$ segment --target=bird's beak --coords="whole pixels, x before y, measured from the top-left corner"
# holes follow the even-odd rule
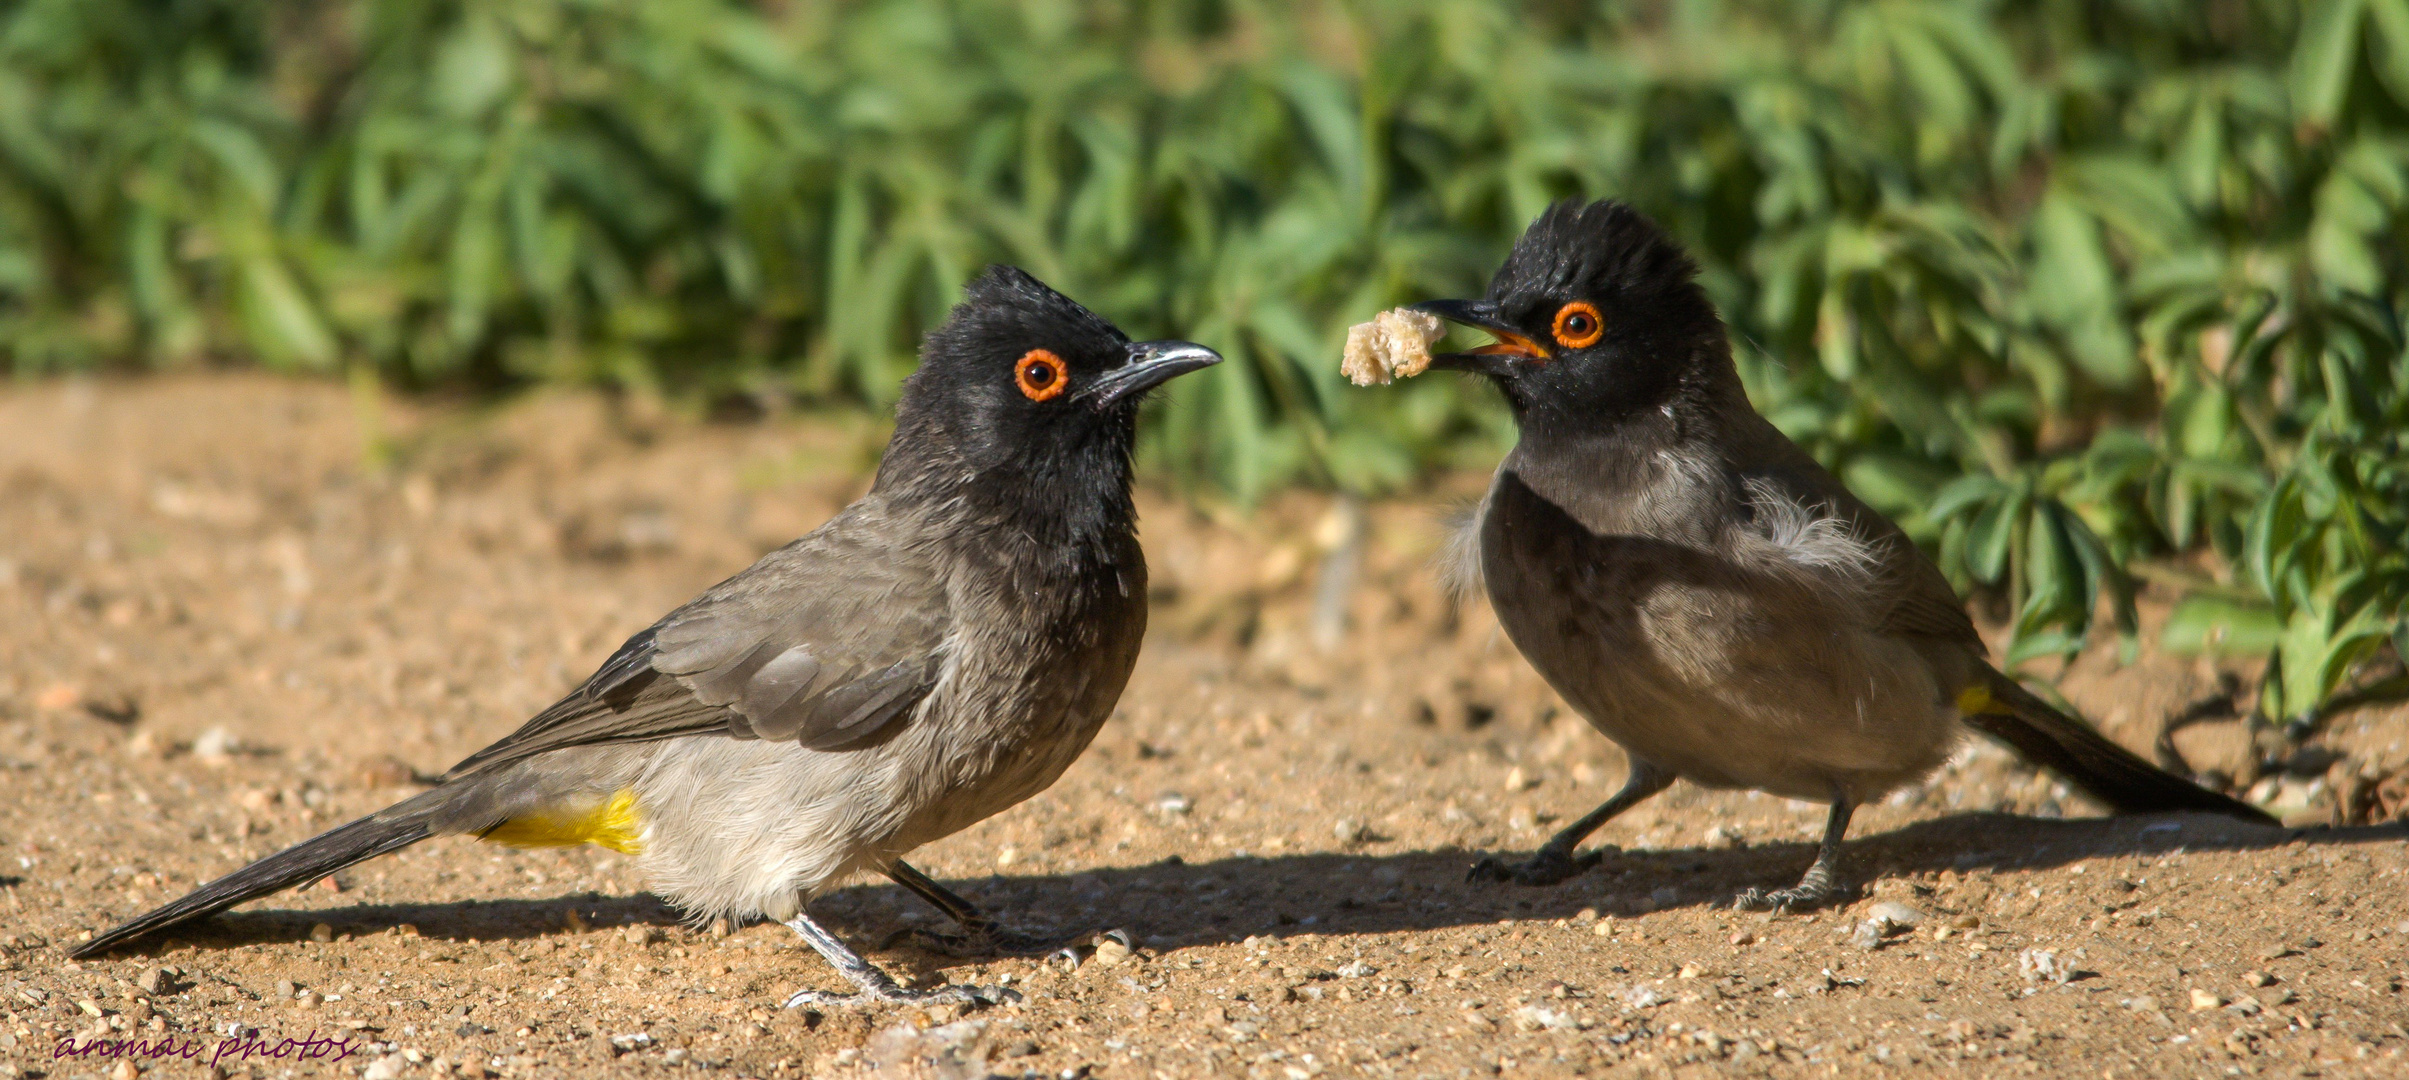
[[[1126,364],[1106,372],[1088,385],[1084,395],[1098,408],[1105,408],[1145,392],[1175,377],[1219,363],[1223,358],[1213,350],[1192,342],[1170,340],[1132,343],[1126,349]]]
[[[1546,348],[1515,329],[1503,318],[1496,305],[1487,301],[1435,300],[1412,305],[1410,309],[1485,331],[1497,338],[1497,342],[1463,352],[1437,354],[1433,357],[1432,368],[1473,372],[1495,376],[1508,376],[1518,373],[1520,364],[1550,359],[1551,355]]]

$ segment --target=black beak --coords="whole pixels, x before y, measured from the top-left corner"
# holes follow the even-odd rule
[[[1191,342],[1171,340],[1132,343],[1126,348],[1127,362],[1122,366],[1106,372],[1088,385],[1082,396],[1091,400],[1096,408],[1105,408],[1145,392],[1175,377],[1219,363],[1223,358],[1213,350]]]
[[[1488,332],[1498,339],[1495,343],[1464,352],[1438,354],[1433,357],[1432,368],[1465,371],[1502,377],[1518,374],[1521,362],[1550,360],[1551,355],[1545,347],[1521,333],[1505,320],[1495,304],[1487,301],[1437,300],[1411,305],[1411,309]]]

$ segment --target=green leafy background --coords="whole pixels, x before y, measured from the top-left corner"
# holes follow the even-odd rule
[[[2409,0],[2187,0],[1220,3],[621,0],[20,0],[0,4],[0,361],[19,373],[234,362],[423,385],[619,384],[682,398],[882,407],[961,282],[991,260],[1018,263],[1141,333],[1201,339],[1236,361],[1174,386],[1145,430],[1148,469],[1240,502],[1297,482],[1379,495],[1440,467],[1489,461],[1511,433],[1492,395],[1443,379],[1358,391],[1334,371],[1345,326],[1397,301],[1475,292],[1520,227],[1553,198],[1619,196],[1658,216],[1700,255],[1761,407],[2015,619],[2014,660],[2070,651],[2095,631],[2133,632],[2136,576],[2182,591],[2164,645],[2269,656],[2263,715],[2314,724],[2323,704],[2399,670],[2409,578],[2403,239],[2409,222]]]

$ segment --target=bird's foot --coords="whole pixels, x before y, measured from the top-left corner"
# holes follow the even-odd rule
[[[1551,848],[1543,848],[1530,859],[1521,863],[1507,864],[1494,857],[1485,858],[1470,868],[1466,880],[1470,882],[1511,883],[1529,886],[1546,886],[1555,885],[1586,872],[1600,863],[1604,853],[1602,849],[1576,856]]]
[[[889,1004],[986,1006],[1021,1002],[1022,994],[1004,987],[951,985],[922,990],[904,988],[889,981],[882,985],[867,984],[850,994],[811,990],[798,992],[786,1000],[784,1008],[831,1007],[866,1008]]]
[[[918,928],[909,928],[893,933],[879,945],[882,950],[904,943],[944,955],[959,958],[978,958],[998,956],[1045,957],[1048,962],[1067,961],[1076,966],[1080,958],[1079,946],[1111,939],[1128,949],[1135,946],[1126,930],[1114,929],[1091,935],[1084,933],[1034,935],[1010,930],[992,924],[969,927],[959,934],[945,934]]]
[[[1846,896],[1850,890],[1826,876],[1811,873],[1795,887],[1770,891],[1753,887],[1741,892],[1732,902],[1733,910],[1786,912],[1817,908]]]

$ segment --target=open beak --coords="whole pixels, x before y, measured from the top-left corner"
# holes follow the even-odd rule
[[[1107,372],[1088,384],[1083,395],[1098,408],[1106,408],[1147,391],[1175,377],[1219,363],[1224,358],[1207,347],[1187,341],[1166,340],[1132,343],[1126,348],[1127,363]]]
[[[1486,301],[1436,300],[1410,305],[1411,309],[1440,317],[1448,321],[1486,331],[1497,339],[1494,343],[1463,352],[1437,354],[1433,357],[1432,368],[1502,376],[1515,374],[1520,363],[1549,360],[1552,356],[1545,347],[1516,330],[1503,319],[1495,304]]]

